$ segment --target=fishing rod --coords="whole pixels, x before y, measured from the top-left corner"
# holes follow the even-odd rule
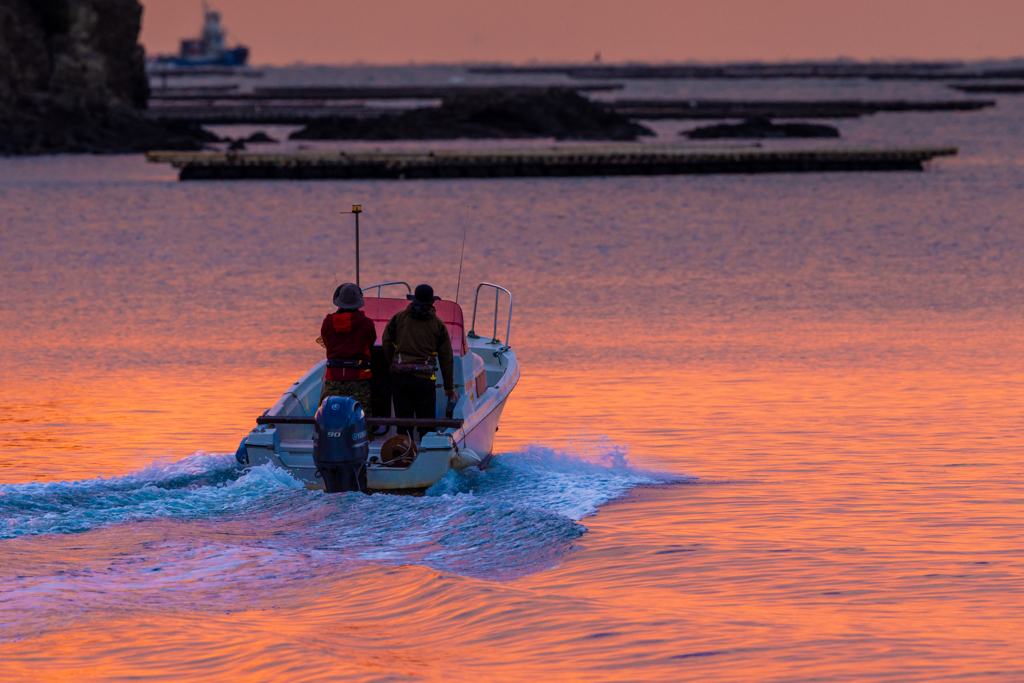
[[[459,293],[460,289],[461,281],[461,274],[463,266],[464,254],[465,249],[466,237],[468,230],[468,225],[464,229],[464,233],[462,245],[462,252],[460,258],[460,263],[458,275],[457,288],[456,298],[455,303],[458,304]]]

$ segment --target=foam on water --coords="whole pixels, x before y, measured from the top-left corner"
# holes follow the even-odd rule
[[[256,468],[240,478],[232,455],[199,453],[166,466],[152,466],[126,476],[75,481],[0,485],[0,539],[28,535],[55,533],[77,533],[114,524],[161,518],[193,518],[240,510],[272,492],[301,488],[301,484],[280,470]]]
[[[632,468],[623,450],[604,444],[582,455],[569,454],[538,446],[497,457],[486,471],[452,472],[421,497],[326,493],[308,490],[285,471],[266,465],[239,471],[232,455],[198,453],[175,463],[153,466],[121,477],[62,482],[0,485],[0,533],[10,551],[0,571],[0,605],[51,615],[64,609],[88,610],[117,600],[180,606],[184,603],[232,608],[241,600],[275,599],[276,593],[313,582],[314,577],[374,564],[394,566],[413,564],[486,580],[507,580],[554,565],[586,530],[579,520],[638,485],[667,481],[666,477]],[[59,542],[70,546],[60,563],[40,562],[32,549]],[[21,617],[17,623],[0,624],[0,631],[23,631],[27,622]],[[56,535],[69,540],[57,541],[30,538]]]
[[[595,512],[600,505],[624,494],[637,485],[668,482],[670,478],[664,474],[634,468],[625,449],[602,440],[575,447],[571,454],[535,444],[522,452],[504,455],[490,468],[482,473],[472,469],[450,474],[430,490],[427,494],[474,492],[491,500],[546,511],[577,521]]]
[[[317,498],[284,470],[267,466],[238,470],[233,455],[198,453],[171,464],[154,465],[125,476],[74,481],[13,484],[0,484],[0,539],[51,533],[77,533],[114,524],[155,519],[200,519],[226,513],[239,513],[256,504],[266,505],[265,497],[288,492]],[[514,508],[576,521],[595,512],[601,504],[622,495],[638,484],[665,482],[665,476],[632,468],[624,449],[603,443],[600,449],[582,456],[539,446],[495,458],[489,470],[452,472],[427,492],[425,498],[377,496],[344,506],[356,514],[369,508],[385,516],[410,512],[419,507],[437,508],[437,514],[448,515],[461,507]],[[331,506],[329,498],[320,503]]]

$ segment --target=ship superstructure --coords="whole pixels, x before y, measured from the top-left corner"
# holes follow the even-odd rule
[[[182,40],[179,55],[158,57],[156,61],[161,64],[186,67],[195,66],[216,66],[231,67],[244,66],[248,58],[249,49],[245,46],[227,47],[225,37],[225,31],[221,23],[221,13],[210,9],[205,1],[203,5],[204,21],[200,37]]]

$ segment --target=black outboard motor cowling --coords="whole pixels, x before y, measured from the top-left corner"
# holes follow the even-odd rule
[[[350,397],[331,396],[324,400],[315,415],[313,448],[313,459],[329,493],[353,491],[367,492],[366,466],[369,450],[364,411],[358,402]]]

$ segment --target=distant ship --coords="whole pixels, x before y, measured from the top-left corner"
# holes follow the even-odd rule
[[[163,66],[192,67],[238,67],[246,65],[249,50],[247,46],[225,47],[225,32],[221,25],[221,14],[217,11],[210,10],[208,5],[204,0],[203,4],[204,20],[201,36],[196,39],[182,39],[180,52],[178,56],[169,55],[156,57],[155,62]]]

